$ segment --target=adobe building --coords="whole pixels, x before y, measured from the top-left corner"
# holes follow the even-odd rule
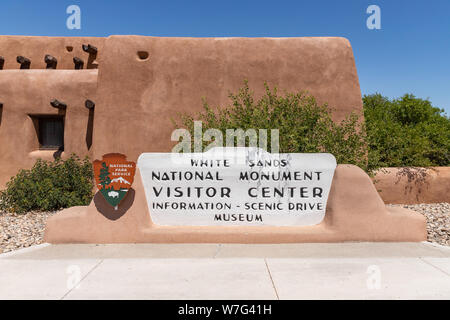
[[[60,155],[64,158],[74,153],[82,157],[87,155],[93,160],[111,152],[126,154],[134,162],[142,152],[169,152],[174,144],[170,138],[174,127],[172,119],[177,119],[180,112],[196,113],[202,109],[202,97],[207,98],[211,106],[221,106],[229,104],[228,94],[239,89],[246,78],[257,96],[264,93],[264,82],[288,91],[308,90],[320,103],[327,103],[333,110],[333,119],[341,120],[352,111],[362,113],[362,99],[351,45],[345,38],[167,38],[136,36],[114,36],[100,38],[0,36],[0,189],[22,168],[30,168],[38,158],[50,160]],[[419,185],[395,174],[379,174],[377,178],[383,200],[390,203],[440,202],[450,193],[448,182],[450,171],[446,168],[435,168],[425,182]]]
[[[22,168],[30,168],[37,158],[51,159],[60,154],[63,158],[73,153],[83,157],[87,155],[92,159],[99,159],[104,153],[115,152],[126,154],[129,160],[135,161],[142,152],[169,152],[174,144],[169,140],[174,127],[171,119],[177,119],[179,111],[193,113],[201,110],[203,96],[214,106],[229,104],[228,93],[242,87],[244,79],[248,79],[250,86],[258,96],[264,92],[264,81],[287,91],[308,90],[321,104],[326,102],[335,109],[333,117],[339,121],[352,111],[360,112],[362,108],[361,94],[351,46],[345,38],[167,38],[136,36],[113,36],[106,38],[79,38],[0,36],[0,188],[4,187],[7,181]]]
[[[171,141],[173,122],[181,112],[196,113],[202,109],[202,97],[206,97],[211,106],[229,105],[228,93],[238,91],[246,78],[257,97],[264,93],[264,82],[287,91],[307,90],[320,104],[327,103],[333,110],[333,119],[339,121],[352,112],[362,113],[362,99],[352,49],[349,42],[342,38],[164,38],[137,36],[113,36],[106,38],[64,38],[0,36],[0,188],[22,168],[30,168],[38,158],[51,160],[58,156],[66,157],[73,153],[83,157],[87,155],[93,160],[110,153],[125,154],[128,160],[136,162],[142,153],[169,152],[175,143]],[[425,219],[420,214],[404,209],[386,207],[369,177],[356,166],[338,165],[333,177],[325,218],[320,224],[310,226],[278,227],[274,226],[244,227],[161,226],[154,223],[144,193],[143,180],[137,168],[133,188],[120,207],[107,206],[98,192],[89,206],[67,209],[47,221],[45,240],[50,243],[197,242],[240,242],[251,243],[367,241],[422,241],[426,239]]]

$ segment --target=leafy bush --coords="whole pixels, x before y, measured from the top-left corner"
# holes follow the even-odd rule
[[[391,100],[378,94],[364,96],[363,101],[369,152],[368,157],[370,167],[399,167],[412,166],[416,167],[439,166],[450,166],[450,119],[443,114],[443,110],[433,107],[429,100],[420,99],[411,94],[407,94],[398,99]]]
[[[77,156],[73,155],[66,160],[57,159],[54,161],[49,161],[37,160],[35,164],[31,170],[20,170],[19,173],[8,182],[5,190],[0,192],[0,209],[12,212],[21,213],[32,211],[51,211],[69,207],[89,204],[92,198],[93,182],[93,175],[92,166],[88,158],[80,160]]]
[[[325,105],[319,106],[314,97],[308,95],[304,92],[290,93],[278,95],[277,88],[271,89],[265,83],[265,95],[255,101],[246,81],[244,85],[236,94],[230,94],[231,104],[227,107],[213,110],[205,99],[203,103],[204,110],[195,116],[186,114],[181,114],[181,125],[174,121],[177,127],[186,127],[193,138],[194,134],[194,120],[201,120],[203,133],[208,129],[212,128],[219,129],[225,138],[227,129],[241,129],[245,130],[252,129],[279,129],[280,144],[278,149],[283,153],[303,153],[326,152],[332,153],[336,158],[338,163],[347,163],[357,165],[367,170],[367,152],[363,125],[356,114],[352,114],[340,123],[333,122],[329,108]],[[268,151],[271,150],[270,139],[268,137]]]

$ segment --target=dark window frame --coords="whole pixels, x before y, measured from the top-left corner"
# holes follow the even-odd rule
[[[39,145],[39,150],[64,150],[64,144],[65,122],[65,117],[62,115],[30,115],[32,119],[35,126],[38,141]],[[49,139],[47,137],[46,139],[44,130],[52,130],[50,122],[56,123],[60,123],[60,124],[58,129],[58,125],[53,124],[53,130],[58,131],[55,133],[61,136],[49,140],[51,141],[45,141]],[[56,141],[60,141],[60,143],[52,144],[50,143]]]

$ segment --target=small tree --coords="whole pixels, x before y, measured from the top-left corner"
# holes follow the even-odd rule
[[[378,94],[364,96],[363,101],[369,148],[368,158],[370,167],[401,167],[412,166],[416,167],[439,166],[450,166],[450,120],[441,109],[433,107],[430,101],[418,98],[411,94],[407,94],[397,99],[391,100]]]

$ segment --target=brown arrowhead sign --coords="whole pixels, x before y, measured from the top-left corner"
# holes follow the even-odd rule
[[[116,208],[125,197],[131,187],[134,180],[136,166],[135,162],[127,161],[125,155],[116,153],[111,153],[103,156],[102,160],[96,160],[93,162],[95,181],[96,179],[96,184],[100,192],[109,204]]]

